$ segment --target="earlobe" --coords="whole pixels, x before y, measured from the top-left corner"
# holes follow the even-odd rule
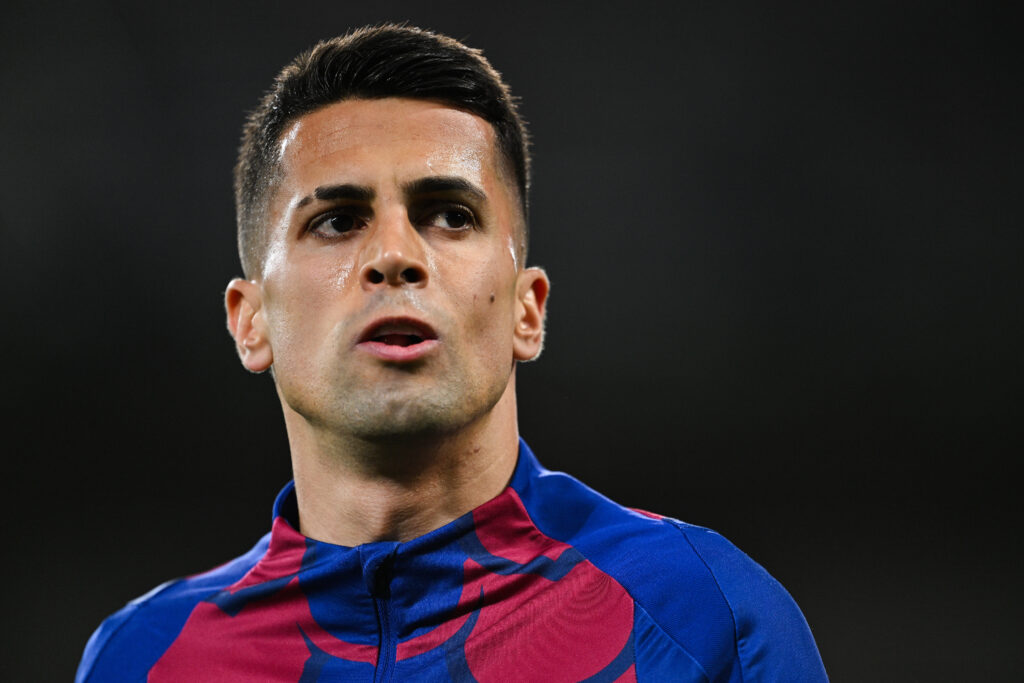
[[[539,356],[543,345],[546,302],[550,287],[550,283],[544,271],[537,267],[530,267],[520,272],[517,283],[516,319],[513,340],[514,360],[523,361],[533,360]]]
[[[262,307],[262,295],[259,285],[251,281],[235,278],[229,284],[225,293],[225,303],[228,329],[234,340],[239,357],[244,367],[253,373],[262,373],[273,365],[273,354],[267,334]]]

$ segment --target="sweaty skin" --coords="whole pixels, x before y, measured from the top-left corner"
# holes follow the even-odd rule
[[[342,546],[378,540],[407,540],[440,526],[494,497],[505,487],[514,467],[517,450],[514,361],[532,359],[540,350],[548,282],[540,269],[521,267],[515,258],[522,218],[514,183],[503,173],[492,127],[480,117],[432,102],[393,98],[340,101],[297,119],[282,135],[280,146],[281,179],[268,205],[268,253],[258,279],[231,281],[227,294],[228,321],[244,366],[257,373],[272,367],[288,432],[303,534]]]

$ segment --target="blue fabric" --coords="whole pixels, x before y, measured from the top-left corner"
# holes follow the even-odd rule
[[[635,623],[634,634],[637,668],[637,678],[641,681],[656,681],[663,683],[709,681],[708,674],[692,656],[671,639],[661,627],[657,625],[642,608],[637,607],[634,615]]]
[[[612,681],[633,671],[638,681],[828,681],[812,636],[795,602],[768,573],[717,533],[672,519],[649,516],[621,507],[569,476],[543,469],[525,443],[520,444],[519,460],[499,515],[480,528],[473,512],[408,543],[372,543],[349,549],[299,536],[293,485],[286,486],[274,503],[275,530],[243,556],[211,572],[166,584],[133,602],[104,622],[87,644],[75,682],[142,681],[180,635],[199,603],[207,605],[204,619],[243,619],[258,607],[300,600],[302,609],[285,613],[300,616],[308,603],[307,623],[288,622],[303,655],[293,680],[374,680],[390,672],[395,680],[474,680],[473,662],[506,646],[517,634],[495,626],[493,615],[524,609],[563,610],[575,584],[587,575],[590,587],[612,582],[628,616],[621,638],[600,662],[582,680]],[[325,651],[331,637],[358,647],[384,647],[387,670]],[[423,636],[432,643],[395,661],[395,648]],[[515,560],[497,555],[483,541],[513,543]],[[537,591],[539,586],[555,587],[518,608],[516,591]],[[504,663],[511,678],[521,677],[521,660]],[[487,581],[466,593],[468,572]],[[533,618],[514,622],[535,630]],[[479,630],[490,613],[491,632]],[[232,586],[253,570],[241,588]],[[434,636],[449,625],[448,636]],[[596,623],[594,633],[609,632]],[[572,647],[586,648],[586,639]]]
[[[705,672],[704,677],[716,681],[828,681],[808,624],[787,591],[762,568],[716,532],[667,518],[658,519],[620,506],[566,474],[544,470],[524,442],[520,449],[520,460],[529,459],[530,467],[519,468],[512,482],[538,529],[551,537],[572,545],[589,561],[616,579],[629,593],[646,615]],[[638,671],[649,660],[638,653]],[[677,680],[657,673],[651,680]]]
[[[782,586],[762,568],[716,532],[672,520],[673,524],[679,529],[715,578],[734,615],[739,660],[742,665],[743,680],[797,683],[823,680],[824,672],[819,658],[810,655],[817,650],[810,631],[796,604]]]
[[[242,578],[263,556],[269,544],[270,534],[266,534],[250,551],[230,562],[200,576],[168,582],[132,601],[119,611],[104,621],[89,639],[76,674],[75,683],[104,683],[110,681],[145,681],[149,670],[175,639],[196,605],[220,587],[232,584]]]

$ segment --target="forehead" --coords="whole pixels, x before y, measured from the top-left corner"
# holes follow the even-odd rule
[[[459,175],[482,185],[505,184],[500,175],[493,127],[479,116],[434,102],[401,98],[386,98],[371,100],[347,100],[329,105],[297,119],[282,134],[278,148],[278,156],[282,185],[295,187],[323,181],[346,182],[375,185],[390,179],[399,180],[431,175]],[[499,188],[483,188],[492,191]]]

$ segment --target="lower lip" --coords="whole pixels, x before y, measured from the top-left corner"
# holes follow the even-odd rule
[[[435,339],[430,339],[408,346],[391,345],[375,341],[360,342],[356,347],[385,361],[396,362],[408,362],[418,360],[433,350],[439,345],[439,341]]]

